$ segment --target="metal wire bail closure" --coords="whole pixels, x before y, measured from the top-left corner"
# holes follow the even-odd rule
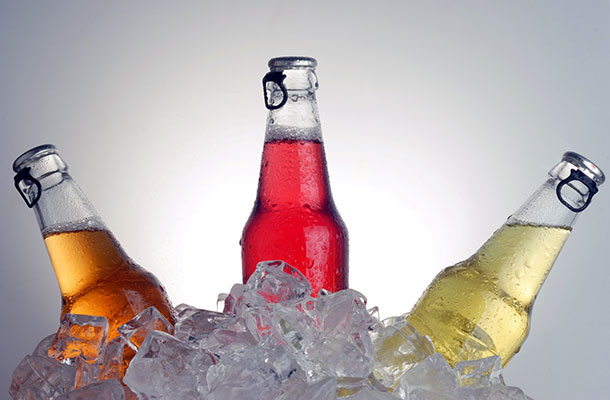
[[[577,169],[572,169],[570,175],[566,178],[560,181],[561,182],[557,185],[556,192],[557,196],[560,202],[572,211],[577,213],[582,211],[588,207],[590,203],[593,196],[597,193],[598,189],[596,184],[594,181],[581,171]],[[561,191],[564,186],[573,181],[578,181],[587,187],[589,191],[586,199],[583,205],[579,207],[575,207],[568,203],[568,201],[562,195]]]
[[[281,71],[273,71],[266,74],[263,79],[263,87],[265,103],[266,108],[270,110],[274,110],[280,108],[286,104],[288,97],[287,90],[283,83],[283,82],[286,77]],[[269,98],[267,86],[267,82],[272,82],[276,84],[280,89],[282,93],[282,98],[280,102],[276,105],[269,102]],[[270,92],[273,90],[269,90]]]
[[[31,208],[35,206],[41,197],[42,189],[40,182],[35,178],[31,176],[30,171],[30,167],[26,167],[21,170],[15,175],[14,180],[15,186],[18,191],[28,207]],[[33,194],[31,190],[33,184],[36,190]]]

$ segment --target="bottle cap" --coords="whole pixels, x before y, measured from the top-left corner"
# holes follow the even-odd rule
[[[563,154],[562,161],[550,171],[550,174],[560,180],[556,187],[556,193],[559,200],[562,204],[572,211],[576,213],[580,212],[587,208],[590,203],[592,198],[598,191],[598,186],[602,184],[605,180],[605,175],[595,164],[585,157],[575,152],[567,152]]]
[[[276,57],[269,60],[268,64],[269,68],[273,71],[291,69],[314,69],[317,67],[317,63],[316,59],[310,57],[298,56],[285,56],[283,57]]]
[[[59,155],[56,146],[49,144],[45,144],[33,148],[25,152],[16,159],[13,164],[13,169],[16,174],[14,177],[14,183],[17,190],[20,194],[28,207],[32,208],[39,200],[43,190],[41,182],[48,176],[55,172],[62,172],[67,171],[68,167]]]
[[[54,145],[50,144],[45,144],[33,148],[27,151],[22,154],[14,161],[13,166],[13,171],[17,173],[24,167],[27,163],[45,156],[51,154],[58,154],[57,149]]]
[[[605,176],[602,170],[597,167],[594,163],[585,157],[575,152],[568,151],[564,153],[562,159],[564,161],[566,161],[578,167],[585,174],[595,182],[598,186],[604,183],[605,179]]]
[[[284,106],[288,99],[288,91],[302,91],[312,93],[318,88],[318,81],[315,72],[317,62],[314,58],[298,56],[288,56],[272,58],[268,63],[270,70],[263,78],[263,86],[265,105],[269,110],[275,110]]]

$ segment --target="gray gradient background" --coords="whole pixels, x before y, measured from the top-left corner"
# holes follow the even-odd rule
[[[130,255],[162,280],[174,301],[214,309],[217,294],[240,280],[239,236],[255,197],[266,115],[260,82],[270,56],[307,55],[318,58],[319,103],[334,198],[350,232],[350,284],[364,293],[385,317],[407,312],[437,271],[472,254],[545,178],[546,173],[566,149],[583,153],[610,172],[610,7],[608,1],[470,1],[330,2],[304,1],[227,2],[1,1],[0,8],[0,218],[3,231],[0,243],[1,340],[0,399],[6,395],[12,370],[40,339],[57,329],[60,302],[58,287],[34,218],[13,188],[11,162],[29,147],[49,142],[57,145],[76,179]],[[608,245],[610,214],[610,188],[603,187],[590,208],[581,217],[536,302],[531,336],[504,372],[506,380],[537,399],[606,399],[610,352]]]

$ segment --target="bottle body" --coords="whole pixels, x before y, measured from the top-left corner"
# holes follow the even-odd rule
[[[531,310],[537,289],[527,284],[544,280],[571,230],[566,227],[551,227],[515,224],[502,226],[475,254],[466,260],[448,268],[439,273],[423,294],[406,319],[421,334],[431,338],[437,351],[453,366],[459,361],[478,359],[496,355],[500,356],[504,365],[518,352],[529,331]],[[515,281],[520,281],[523,285],[516,285]]]
[[[241,240],[243,282],[247,281],[256,268],[258,262],[270,260],[283,260],[303,273],[312,285],[312,295],[316,295],[321,288],[334,292],[348,287],[348,235],[346,227],[336,208],[331,194],[325,154],[315,96],[317,78],[314,71],[316,64],[314,59],[302,57],[282,57],[269,61],[271,72],[266,75],[264,81],[266,105],[269,110],[256,200],[250,216],[243,230]]]
[[[347,249],[348,243],[347,230],[328,192],[328,179],[322,142],[297,140],[274,140],[266,143],[263,152],[259,192],[252,212],[244,228],[241,241],[244,283],[254,271],[258,262],[267,260],[280,259],[300,270],[311,283],[314,295],[322,288],[333,292],[347,288]]]
[[[519,351],[529,332],[531,312],[536,297],[570,233],[578,213],[587,207],[599,184],[604,183],[604,175],[593,163],[578,154],[569,152],[564,154],[563,160],[552,169],[547,180],[473,256],[440,272],[424,292],[407,317],[407,321],[421,334],[430,337],[436,349],[452,366],[461,361],[478,359],[494,355],[500,356],[504,366]]]
[[[173,310],[165,290],[155,276],[133,262],[124,252],[110,231],[103,229],[87,228],[85,224],[76,224],[85,226],[78,230],[65,230],[42,234],[59,284],[62,298],[61,316],[67,313],[103,316],[107,318],[109,325],[109,340],[118,335],[116,329],[150,306],[155,306],[173,325],[174,321]]]
[[[67,313],[101,316],[107,318],[109,325],[108,340],[118,337],[117,328],[150,306],[154,306],[173,324],[175,320],[174,312],[165,290],[156,277],[133,262],[124,251],[93,208],[82,191],[67,172],[67,167],[53,146],[45,145],[28,151],[15,161],[14,168],[17,173],[15,180],[16,186],[30,207],[34,209],[60,288],[62,300],[61,316]]]

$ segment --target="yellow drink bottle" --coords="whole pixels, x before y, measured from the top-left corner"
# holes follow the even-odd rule
[[[541,186],[491,237],[476,253],[469,258],[440,272],[425,291],[407,317],[407,321],[421,334],[430,337],[436,350],[452,365],[460,361],[478,359],[494,355],[501,356],[503,366],[517,353],[528,334],[532,307],[536,296],[569,234],[578,214],[588,206],[599,185],[604,182],[604,173],[585,157],[572,152],[568,152],[563,155],[562,161],[552,168],[547,179]]]

